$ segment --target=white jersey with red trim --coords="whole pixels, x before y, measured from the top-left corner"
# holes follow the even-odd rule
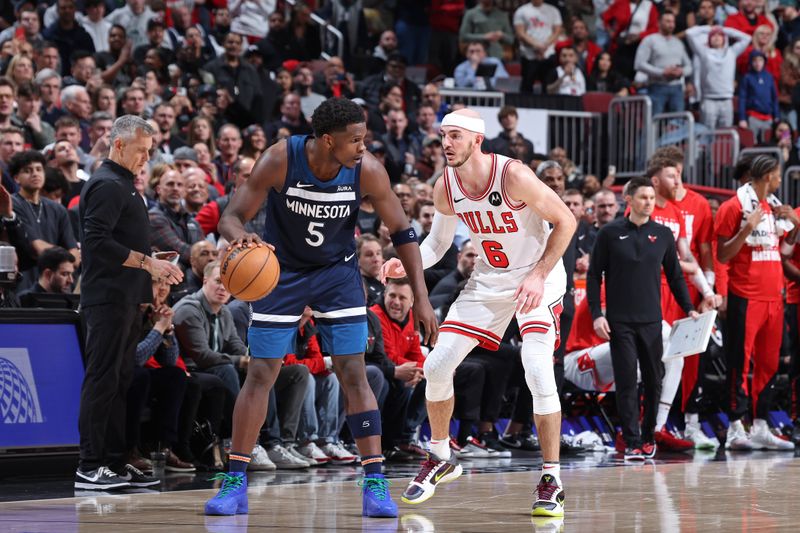
[[[549,224],[524,203],[513,202],[506,190],[505,180],[509,166],[520,161],[492,153],[492,170],[486,187],[482,193],[477,196],[470,195],[462,184],[457,168],[446,167],[443,175],[447,199],[453,211],[467,226],[473,243],[476,247],[483,262],[496,269],[511,270],[529,267],[540,259],[544,251],[547,239],[551,231]]]

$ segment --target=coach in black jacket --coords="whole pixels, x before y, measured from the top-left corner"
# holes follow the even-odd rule
[[[632,209],[629,217],[619,218],[602,227],[598,233],[591,257],[587,281],[587,297],[594,321],[594,329],[601,338],[610,339],[611,354],[616,388],[617,405],[626,446],[626,458],[639,459],[655,454],[654,431],[664,369],[661,359],[663,351],[661,328],[661,271],[662,265],[671,290],[680,306],[690,316],[697,318],[680,267],[674,238],[670,229],[649,219],[655,205],[655,192],[649,178],[633,178],[628,184],[626,199]],[[637,390],[637,358],[640,367],[644,386],[644,416],[640,432],[638,420],[640,411]],[[606,314],[602,314],[600,292],[605,276]]]
[[[125,115],[115,121],[110,134],[110,154],[83,188],[79,205],[83,263],[81,290],[82,313],[86,326],[86,371],[82,387],[79,420],[80,444],[80,461],[75,480],[75,489],[104,490],[158,484],[158,479],[149,478],[125,462],[126,395],[134,371],[134,357],[141,327],[140,304],[152,302],[151,278],[162,278],[173,284],[180,282],[183,276],[180,269],[168,262],[150,257],[149,221],[146,208],[133,184],[134,177],[148,160],[155,130],[145,121],[137,116]]]

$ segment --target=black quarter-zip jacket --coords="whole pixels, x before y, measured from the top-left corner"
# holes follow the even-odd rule
[[[611,222],[599,230],[591,256],[587,282],[587,296],[593,319],[602,316],[600,292],[601,282],[605,276],[606,318],[611,322],[648,323],[661,321],[661,269],[662,265],[671,290],[682,309],[687,313],[694,309],[680,267],[674,238],[670,229],[651,220],[640,226],[633,224],[628,217],[621,217]]]

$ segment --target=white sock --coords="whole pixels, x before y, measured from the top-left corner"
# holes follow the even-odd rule
[[[449,460],[451,452],[449,444],[449,439],[437,440],[431,438],[429,445],[430,450],[432,454],[443,460]]]
[[[696,413],[686,413],[685,416],[685,421],[686,425],[700,426],[699,425],[699,415]]]
[[[542,468],[542,475],[548,474],[556,478],[558,484],[561,485],[560,474],[560,463],[556,462],[544,462]]]
[[[671,404],[665,404],[660,402],[658,408],[655,430],[660,431],[665,425],[667,421],[669,413],[671,409]]]

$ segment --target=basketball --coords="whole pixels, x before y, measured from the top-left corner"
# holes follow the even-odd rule
[[[237,299],[249,302],[258,300],[268,295],[277,285],[280,275],[280,268],[277,258],[272,250],[266,246],[245,247],[241,246],[232,249],[223,256],[220,267],[220,275],[225,288]]]

